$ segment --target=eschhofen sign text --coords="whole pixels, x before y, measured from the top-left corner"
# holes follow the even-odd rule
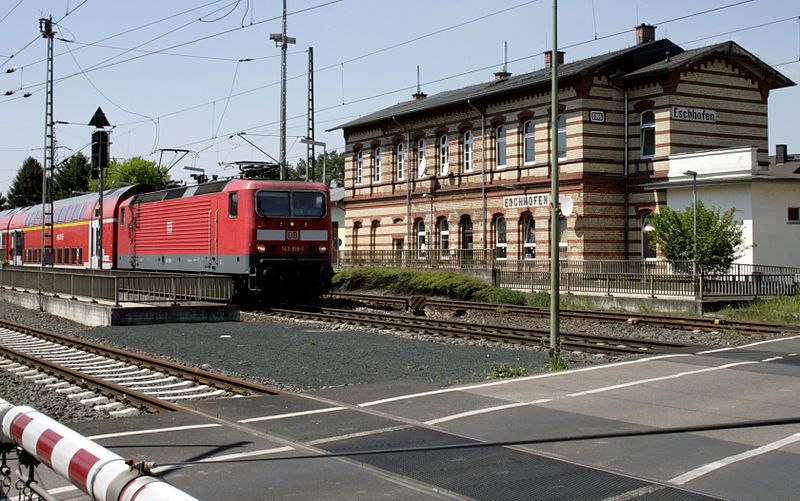
[[[714,110],[680,107],[672,107],[672,118],[678,120],[701,122],[706,122],[711,123],[716,122],[716,111]]]
[[[547,206],[549,203],[549,194],[545,193],[543,194],[535,194],[511,196],[503,197],[503,207],[507,209],[520,208],[526,208]]]

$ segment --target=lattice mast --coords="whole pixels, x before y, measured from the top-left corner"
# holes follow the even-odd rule
[[[55,136],[53,108],[53,43],[54,35],[52,17],[40,19],[40,29],[43,38],[47,39],[47,68],[46,91],[45,128],[44,159],[42,177],[42,230],[40,263],[42,268],[53,265],[53,198],[51,193],[55,162]]]
[[[311,181],[315,181],[315,147],[314,143],[315,138],[314,109],[314,76],[313,53],[313,47],[309,47],[308,52],[308,105],[307,128],[307,133],[306,137],[311,140],[307,144],[306,178]],[[326,181],[322,179],[323,184]]]

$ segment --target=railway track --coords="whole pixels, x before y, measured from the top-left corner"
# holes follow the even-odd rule
[[[146,412],[179,411],[181,402],[194,400],[280,393],[280,391],[258,384],[181,365],[176,363],[101,345],[69,336],[46,332],[6,322],[0,322],[0,368],[17,374],[80,402],[113,415],[122,415]]]
[[[545,347],[549,345],[550,330],[475,323],[453,320],[446,320],[373,312],[361,312],[349,310],[328,308],[309,308],[295,309],[272,308],[267,313],[277,316],[287,318],[345,323],[375,328],[381,328],[414,333],[505,342]],[[609,354],[656,354],[680,352],[689,350],[694,347],[686,344],[592,335],[577,333],[562,332],[560,337],[562,349]]]
[[[788,332],[800,332],[800,325],[790,325],[743,321],[734,321],[718,318],[690,317],[640,313],[604,311],[592,311],[569,309],[561,309],[561,316],[565,318],[596,320],[614,322],[640,323],[663,327],[688,330],[718,330],[723,329],[734,330],[743,334],[778,334]],[[431,307],[457,310],[492,311],[523,316],[540,317],[550,316],[548,308],[463,301],[431,299],[427,297],[426,305]],[[408,303],[408,298],[399,296],[387,296],[347,293],[334,293],[330,297],[342,299],[389,305],[404,309]]]

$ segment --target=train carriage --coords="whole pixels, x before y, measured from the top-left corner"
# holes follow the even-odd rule
[[[315,297],[329,289],[333,271],[331,265],[331,220],[329,191],[323,183],[234,179],[157,191],[145,185],[134,185],[104,192],[102,223],[99,212],[97,195],[91,194],[56,201],[53,205],[53,254],[44,258],[55,268],[87,269],[92,268],[224,274],[234,276],[236,292],[259,298],[273,296]],[[22,266],[42,266],[42,205],[0,211],[0,256],[3,261]],[[101,227],[102,231],[102,253],[98,251]]]

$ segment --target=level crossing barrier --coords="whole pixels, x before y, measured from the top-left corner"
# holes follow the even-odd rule
[[[103,501],[191,501],[197,499],[159,478],[145,474],[143,463],[134,464],[29,406],[16,406],[0,398],[0,445],[5,446],[2,460],[6,460],[7,446],[14,445],[36,460],[32,464],[27,478],[22,478],[25,487],[43,498],[52,499],[36,481],[32,470],[36,464],[43,463],[93,499]],[[10,469],[5,467],[2,474],[10,474]],[[0,492],[0,497],[6,496]]]

